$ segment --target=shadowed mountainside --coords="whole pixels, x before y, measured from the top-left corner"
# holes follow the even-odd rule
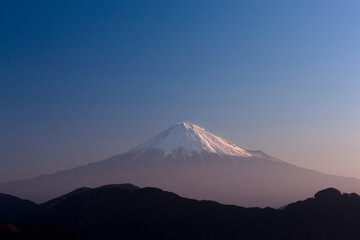
[[[94,237],[98,239],[112,239],[122,235],[129,239],[229,239],[246,237],[248,239],[254,237],[258,239],[268,236],[271,232],[271,223],[279,220],[279,211],[269,208],[265,209],[255,208],[248,209],[235,206],[224,205],[210,201],[199,201],[180,197],[175,194],[154,188],[145,188],[137,190],[124,190],[116,188],[97,188],[71,197],[49,210],[43,221],[59,226],[65,229]],[[258,226],[262,226],[263,231],[257,231]]]
[[[82,188],[43,204],[37,205],[28,201],[12,197],[15,203],[23,201],[31,210],[35,205],[37,210],[31,214],[23,214],[24,219],[18,218],[19,222],[29,222],[30,218],[32,225],[36,224],[49,225],[95,239],[236,239],[360,239],[360,197],[356,194],[342,194],[334,188],[329,188],[316,193],[315,197],[289,204],[281,210],[269,208],[247,208],[231,205],[225,205],[210,201],[200,201],[181,197],[173,193],[154,188],[138,188],[129,184],[119,185],[110,185],[93,189],[87,188]],[[0,203],[4,203],[3,198],[9,199],[8,195],[0,195]],[[10,217],[9,212],[4,216],[0,210],[0,217],[6,221],[6,216]],[[9,203],[0,206],[1,211]],[[29,211],[24,207],[22,211]],[[14,215],[20,212],[14,211]]]
[[[4,194],[0,193],[0,221],[23,221],[21,222],[31,221],[33,217],[39,215],[41,212],[41,207],[38,205],[30,201],[21,199],[7,194]]]
[[[75,195],[77,195],[85,192],[89,190],[91,190],[91,188],[86,187],[82,187],[61,196],[41,204],[42,208],[46,209],[50,209],[56,206],[60,203],[69,198]],[[109,185],[105,185],[98,188],[114,188],[126,190],[131,190],[138,189],[140,188],[131,184],[111,184]]]

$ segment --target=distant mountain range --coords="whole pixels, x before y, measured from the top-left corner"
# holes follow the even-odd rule
[[[261,151],[247,150],[237,146],[224,139],[217,136],[194,124],[183,122],[174,125],[134,149],[105,160],[68,170],[19,181],[14,181],[0,184],[0,191],[41,203],[80,187],[96,187],[112,183],[130,182],[142,187],[151,186],[178,193],[185,197],[197,199],[210,199],[223,203],[240,205],[248,207],[263,206],[279,207],[298,199],[302,199],[322,189],[332,186],[346,192],[360,192],[360,180],[353,178],[348,178],[325,174],[308,169],[298,167],[280,160]]]
[[[316,193],[314,197],[287,205],[281,210],[269,208],[247,208],[231,205],[225,205],[212,201],[200,201],[181,197],[173,193],[154,188],[139,188],[129,184],[104,186],[97,188],[81,188],[40,205],[6,195],[0,195],[0,226],[0,239],[27,239],[31,240],[46,239],[99,239],[130,239],[134,240],[151,239],[157,240],[166,239],[212,240],[244,239],[360,239],[360,196],[356,194],[342,194],[334,188],[329,188]],[[13,238],[17,235],[23,238]]]

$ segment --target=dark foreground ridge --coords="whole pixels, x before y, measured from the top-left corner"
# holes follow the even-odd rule
[[[12,223],[16,229],[30,229],[30,231],[22,231],[24,235],[28,234],[26,239],[37,239],[33,233],[39,234],[59,231],[65,234],[74,233],[73,237],[63,239],[82,239],[78,236],[87,236],[93,239],[233,239],[360,239],[360,197],[356,194],[342,194],[334,188],[329,188],[316,193],[314,197],[305,200],[290,204],[281,210],[269,208],[245,208],[237,206],[225,205],[210,201],[199,201],[180,197],[173,193],[154,188],[139,188],[129,184],[109,185],[97,188],[81,188],[43,204],[39,205],[7,195],[0,195],[0,221],[14,221],[14,215],[18,225]],[[0,237],[9,232],[9,228],[4,228],[8,223],[4,223],[0,229]],[[47,227],[33,227],[46,225]],[[4,237],[0,239],[14,239]]]
[[[77,234],[72,233],[65,231],[53,226],[47,225],[30,225],[18,224],[7,222],[2,222],[0,225],[0,239],[23,240],[33,239],[40,240],[81,240],[90,240],[90,238],[83,237]]]

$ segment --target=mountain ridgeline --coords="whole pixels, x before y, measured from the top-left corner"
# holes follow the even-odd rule
[[[247,208],[231,205],[225,205],[212,201],[200,201],[181,197],[173,193],[154,188],[141,188],[128,184],[124,185],[120,184],[94,188],[81,188],[39,205],[13,197],[9,200],[9,196],[0,195],[0,220],[4,222],[0,224],[0,236],[6,236],[0,239],[14,239],[14,235],[23,236],[19,239],[61,239],[59,236],[69,236],[62,239],[129,239],[135,240],[150,239],[192,239],[196,240],[207,239],[307,239],[360,239],[360,233],[358,229],[360,225],[360,197],[356,194],[342,194],[334,188],[329,188],[316,193],[314,197],[287,205],[281,210],[269,208]],[[15,224],[13,216],[17,216]],[[4,216],[4,208],[7,212]]]
[[[292,165],[260,151],[247,150],[211,133],[196,125],[187,122],[183,122],[174,125],[142,144],[126,152],[98,162],[68,170],[24,180],[0,183],[0,191],[9,194],[34,201],[38,203],[46,201],[81,187],[95,187],[112,183],[129,182],[141,187],[151,186],[178,193],[183,196],[200,200],[209,199],[228,204],[234,204],[249,207],[280,207],[286,204],[306,197],[321,189],[332,186],[345,192],[360,192],[360,180],[353,178],[349,178],[330,175]]]

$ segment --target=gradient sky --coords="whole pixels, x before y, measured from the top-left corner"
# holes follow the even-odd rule
[[[246,149],[260,149],[285,161],[301,166],[339,175],[360,177],[360,1],[311,0],[307,1],[204,1],[132,1],[20,1],[4,1],[0,2],[0,181],[19,179],[69,168],[106,158],[136,146],[176,122],[190,121]]]

